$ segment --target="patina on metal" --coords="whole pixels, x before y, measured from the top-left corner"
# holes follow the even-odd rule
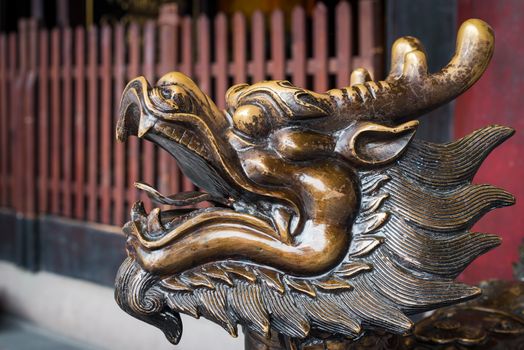
[[[140,201],[133,206],[130,220],[124,227],[129,257],[123,262],[116,280],[116,301],[126,312],[162,329],[170,342],[178,343],[183,329],[179,313],[211,319],[236,336],[238,323],[247,331],[246,343],[251,349],[312,348],[329,345],[334,349],[348,344],[368,330],[377,329],[402,335],[414,329],[409,315],[472,299],[481,289],[453,281],[456,276],[475,258],[501,243],[497,235],[469,232],[473,224],[490,209],[514,204],[513,195],[490,185],[471,185],[474,174],[489,152],[513,134],[512,128],[491,125],[449,144],[435,144],[413,140],[418,123],[414,118],[455,98],[478,80],[492,56],[494,39],[492,29],[480,19],[466,20],[459,30],[455,57],[438,73],[428,74],[424,50],[417,38],[403,37],[393,45],[391,71],[386,80],[373,82],[366,70],[358,69],[351,74],[351,86],[318,94],[281,80],[235,85],[227,93],[227,109],[221,112],[190,78],[176,71],[163,76],[153,88],[142,76],[130,82],[123,93],[116,137],[123,142],[132,134],[156,144],[170,153],[193,183],[204,191],[165,196],[146,183],[137,183],[137,187],[147,192],[153,201],[174,209],[145,211]],[[205,201],[214,205],[210,207],[197,206]]]

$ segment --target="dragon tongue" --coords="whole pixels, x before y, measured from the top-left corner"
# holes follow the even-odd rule
[[[145,191],[150,199],[157,203],[176,206],[185,206],[192,205],[206,201],[216,201],[216,198],[211,195],[207,193],[195,191],[181,192],[173,195],[167,196],[163,195],[157,190],[151,186],[145,183],[139,182],[135,182],[135,187],[141,190]]]

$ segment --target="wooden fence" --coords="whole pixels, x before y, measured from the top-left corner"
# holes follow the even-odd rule
[[[134,23],[85,28],[39,29],[34,20],[21,20],[17,33],[0,34],[0,206],[30,218],[40,215],[51,215],[103,223],[120,225],[125,221],[130,204],[143,196],[133,188],[133,181],[140,180],[153,184],[166,194],[193,189],[192,185],[178,170],[173,159],[149,143],[132,138],[125,144],[115,143],[114,135],[119,97],[127,81],[139,75],[153,81],[168,71],[179,70],[192,77],[222,108],[226,90],[232,83],[253,82],[268,79],[288,79],[295,84],[322,91],[335,86],[347,86],[351,70],[362,65],[380,77],[382,64],[380,0],[360,0],[352,3],[340,2],[330,17],[324,4],[318,3],[310,15],[297,6],[288,17],[278,10],[266,17],[257,11],[250,19],[239,13],[229,18],[222,13],[211,19],[204,16],[194,18],[178,16],[174,6],[164,6],[158,19],[141,25]]]

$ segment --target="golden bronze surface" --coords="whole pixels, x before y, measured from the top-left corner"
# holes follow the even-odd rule
[[[318,94],[281,80],[236,85],[227,90],[227,109],[221,112],[188,76],[175,72],[164,75],[153,88],[142,76],[131,81],[123,92],[116,137],[123,142],[132,134],[157,144],[172,155],[186,176],[203,191],[163,195],[147,184],[136,183],[154,202],[175,207],[169,210],[154,209],[148,214],[140,202],[132,206],[131,219],[124,227],[129,258],[121,266],[116,283],[116,300],[125,311],[162,329],[170,342],[178,343],[182,329],[179,312],[212,320],[235,336],[240,323],[252,339],[276,334],[302,346],[356,339],[366,330],[377,328],[400,334],[411,331],[414,323],[406,316],[477,297],[480,289],[455,282],[454,278],[476,257],[501,243],[496,235],[470,232],[472,225],[489,210],[514,203],[513,195],[490,185],[471,185],[474,174],[489,152],[513,134],[513,129],[492,125],[454,142],[441,145],[412,140],[419,122],[412,119],[455,98],[481,77],[492,55],[494,40],[492,29],[479,19],[466,20],[459,30],[455,57],[441,71],[429,75],[422,45],[413,37],[400,38],[393,46],[391,72],[384,81],[371,81],[368,71],[358,69],[351,74],[351,86]],[[213,207],[196,207],[206,200]]]

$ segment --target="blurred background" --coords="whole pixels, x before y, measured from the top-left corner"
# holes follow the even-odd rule
[[[145,200],[148,210],[152,204],[131,186],[137,179],[154,185],[164,193],[193,190],[193,186],[179,171],[168,154],[134,138],[124,144],[115,143],[114,130],[120,93],[128,80],[142,74],[151,82],[175,69],[188,75],[223,108],[226,89],[235,83],[281,78],[317,91],[348,85],[351,70],[365,66],[377,80],[386,77],[389,49],[396,38],[408,34],[419,38],[425,44],[431,72],[442,68],[453,55],[457,27],[467,18],[481,18],[493,26],[496,36],[495,53],[490,67],[477,84],[455,101],[423,117],[416,137],[440,143],[455,139],[491,123],[514,127],[518,133],[486,160],[474,182],[498,185],[520,197],[524,194],[523,119],[524,63],[524,2],[517,0],[359,0],[337,1],[303,0],[178,0],[0,0],[0,349],[172,349],[161,332],[122,313],[113,301],[112,286],[116,272],[125,255],[124,239],[119,230],[128,217],[130,205],[139,198]],[[512,279],[512,264],[518,260],[518,249],[523,237],[523,205],[517,200],[517,205],[486,215],[473,230],[500,234],[504,241],[502,246],[478,259],[459,278],[471,283],[490,278]],[[206,321],[185,317],[181,349],[243,349],[242,335],[233,340],[222,329]]]

